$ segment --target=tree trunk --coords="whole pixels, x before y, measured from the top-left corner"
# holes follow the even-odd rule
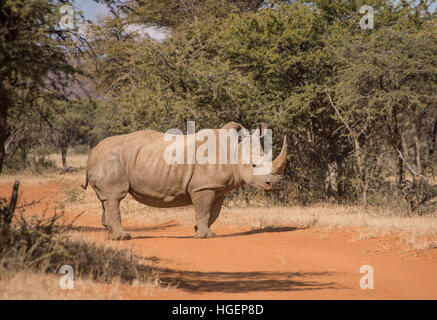
[[[63,169],[64,171],[68,171],[69,168],[67,166],[66,155],[67,157],[67,147],[61,147],[61,151],[62,163]]]
[[[2,173],[3,167],[4,162],[6,157],[5,145],[7,133],[5,129],[6,117],[3,116],[5,115],[0,115],[0,174]]]
[[[432,164],[435,147],[437,135],[437,120],[436,122],[435,120],[434,125],[431,138],[429,142],[428,148],[429,152],[429,157],[431,158],[431,162]],[[431,171],[434,182],[435,180],[434,167],[431,163]]]
[[[8,136],[7,125],[7,118],[8,110],[11,106],[11,101],[9,98],[8,93],[6,89],[2,83],[0,83],[0,174],[2,173],[3,165],[6,157],[6,153],[5,146]]]
[[[422,173],[421,158],[420,148],[419,135],[418,128],[416,124],[415,129],[415,131],[413,136],[415,147],[415,159],[417,170],[417,171],[420,175]]]
[[[409,148],[407,143],[406,138],[404,133],[403,132],[401,136],[402,142],[402,150],[401,150],[405,159],[408,159],[409,157]]]
[[[394,123],[393,130],[393,140],[392,144],[396,155],[397,155],[398,159],[397,164],[397,174],[396,183],[398,187],[398,188],[402,188],[404,184],[405,178],[404,166],[404,162],[402,156],[397,152],[402,150],[402,139],[398,123],[398,111],[397,106],[394,106],[392,112],[392,119]]]
[[[434,124],[433,130],[430,139],[427,141],[429,141],[428,148],[429,156],[432,156],[434,153],[436,141],[437,135],[437,121],[435,121]]]
[[[333,161],[335,162],[328,163],[327,167],[325,183],[325,191],[329,202],[330,201],[336,201],[338,198],[338,184],[337,180],[338,174],[338,166],[337,162]]]
[[[364,167],[362,155],[357,135],[353,135],[355,152],[356,160],[359,171],[360,180],[361,184],[362,200],[362,204],[363,206],[367,206],[367,185],[365,168]]]
[[[362,195],[362,202],[363,206],[367,207],[367,194],[369,182],[368,183],[369,179],[364,179],[366,180],[362,181],[363,186]]]

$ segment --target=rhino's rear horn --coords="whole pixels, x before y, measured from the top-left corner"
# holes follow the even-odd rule
[[[280,153],[276,159],[272,162],[272,172],[276,174],[282,174],[283,171],[285,167],[286,162],[287,150],[287,140],[285,135],[284,138],[282,148]]]
[[[261,138],[265,136],[266,131],[268,128],[267,124],[263,123],[262,123],[259,125],[260,135]]]

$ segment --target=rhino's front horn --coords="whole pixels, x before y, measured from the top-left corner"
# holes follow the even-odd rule
[[[283,171],[285,167],[286,162],[287,148],[287,141],[286,136],[284,136],[283,145],[280,153],[276,159],[272,162],[272,172],[276,174],[282,174]]]

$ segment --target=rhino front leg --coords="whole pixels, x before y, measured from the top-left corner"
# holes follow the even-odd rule
[[[196,225],[195,229],[196,231],[195,238],[210,238],[216,235],[210,230],[209,226],[210,226],[209,222],[211,217],[215,201],[215,192],[210,190],[201,190],[203,191],[195,192],[192,196],[192,200],[195,210],[197,227]]]
[[[105,227],[109,230],[109,239],[114,240],[127,240],[132,237],[126,232],[124,230],[121,224],[121,219],[119,205],[121,200],[103,200],[104,211],[103,218]]]
[[[208,223],[208,227],[210,228],[212,224],[216,221],[220,213],[222,205],[224,200],[224,196],[220,196],[219,198],[215,199],[213,206],[212,211],[210,215]],[[195,224],[194,229],[197,233],[198,229],[198,228]]]
[[[211,226],[217,219],[220,213],[221,209],[224,199],[224,195],[216,199],[215,199],[211,214],[209,219],[208,226],[211,227]]]

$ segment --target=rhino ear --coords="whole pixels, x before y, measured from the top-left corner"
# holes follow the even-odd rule
[[[238,136],[238,143],[240,143],[244,141],[249,137],[249,133],[247,129],[245,127],[238,123],[234,122],[228,122],[228,123],[224,125],[221,129],[230,130],[234,130],[237,132]]]
[[[238,133],[241,129],[245,128],[240,124],[235,122],[228,122],[228,123],[224,125],[221,129],[227,129],[225,130],[233,129],[237,131]]]

